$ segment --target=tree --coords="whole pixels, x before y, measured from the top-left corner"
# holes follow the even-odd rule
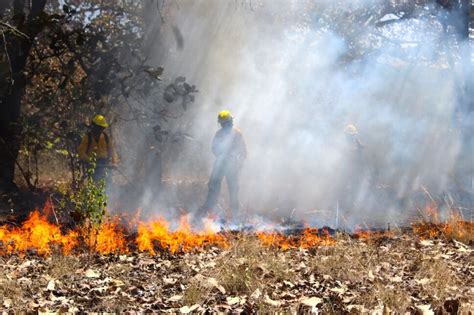
[[[0,189],[13,188],[15,164],[26,179],[31,177],[31,170],[18,161],[19,153],[29,158],[50,147],[69,153],[67,142],[77,137],[77,130],[81,130],[88,119],[94,112],[111,113],[120,105],[128,109],[127,116],[119,118],[140,122],[152,120],[157,127],[160,120],[169,118],[169,106],[179,104],[185,110],[188,103],[193,101],[192,94],[196,92],[195,87],[179,80],[172,84],[167,84],[164,102],[159,82],[164,69],[148,65],[148,56],[152,50],[148,36],[158,32],[160,24],[152,23],[154,15],[161,14],[163,0],[121,0],[117,1],[95,0],[33,0],[5,0],[0,3]],[[364,5],[357,7],[357,0],[348,5],[346,1],[315,1],[313,13],[321,28],[329,28],[343,37],[348,42],[349,52],[341,61],[349,63],[377,51],[377,41],[392,41],[396,45],[396,39],[386,39],[379,30],[390,24],[409,19],[423,19],[428,14],[445,15],[445,29],[453,29],[464,38],[468,35],[469,0],[397,0],[393,1],[375,1],[370,6]],[[433,6],[435,10],[425,10],[424,6]],[[383,19],[389,13],[393,18]],[[176,97],[183,101],[175,102]]]
[[[96,112],[110,114],[121,104],[129,110],[126,119],[137,120],[167,118],[167,109],[171,103],[161,101],[159,83],[164,68],[153,68],[147,64],[148,57],[144,48],[144,38],[147,33],[144,15],[144,10],[149,16],[150,1],[130,1],[72,0],[62,3],[51,0],[33,1],[15,0],[1,3],[3,46],[0,71],[7,67],[7,80],[0,90],[0,187],[4,189],[14,187],[15,163],[31,188],[35,185],[31,181],[31,170],[18,162],[19,151],[28,159],[43,150],[54,148],[66,154],[72,154],[69,143],[78,137],[78,130],[83,130],[86,122]],[[173,93],[180,93],[184,105],[189,98],[176,89]],[[144,103],[155,104],[151,111],[143,106]]]
[[[18,36],[17,31],[2,32],[4,43],[6,47],[4,51],[5,56],[1,59],[8,61],[10,68],[10,80],[11,84],[7,91],[0,96],[0,143],[3,147],[0,151],[0,187],[11,187],[13,183],[15,163],[17,158],[20,142],[20,129],[18,125],[21,107],[21,100],[27,84],[27,79],[24,72],[32,46],[34,38],[41,32],[44,27],[42,22],[44,9],[46,4],[46,0],[33,1],[32,5],[28,13],[25,12],[25,7],[26,1],[20,0],[15,0],[13,3],[11,19],[15,28],[23,34]],[[7,8],[2,6],[3,15]]]

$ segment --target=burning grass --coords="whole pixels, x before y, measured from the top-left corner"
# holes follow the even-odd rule
[[[367,312],[422,312],[428,309],[437,312],[472,312],[474,278],[472,242],[473,234],[472,223],[454,219],[441,223],[434,220],[415,223],[411,232],[406,233],[399,230],[373,232],[360,230],[352,234],[338,233],[308,228],[292,235],[273,232],[215,232],[208,227],[199,233],[192,230],[187,216],[183,216],[177,229],[172,230],[166,221],[139,222],[134,233],[115,219],[106,220],[97,230],[66,229],[50,222],[38,212],[33,212],[21,226],[0,226],[0,307],[10,310],[97,311],[123,311],[130,310],[183,312],[239,312],[266,311],[305,312],[317,310],[324,313]]]
[[[125,228],[117,218],[110,218],[95,229],[88,228],[66,229],[48,221],[47,216],[42,214],[38,211],[33,211],[20,226],[0,226],[0,255],[16,254],[21,256],[31,251],[39,255],[48,256],[54,253],[59,253],[65,255],[86,251],[105,255],[114,254],[125,254],[133,250],[147,253],[152,256],[165,252],[173,254],[205,250],[213,246],[223,249],[228,248],[233,238],[232,233],[214,231],[211,227],[212,222],[208,219],[202,232],[196,232],[190,227],[188,215],[182,215],[177,229],[171,230],[170,225],[166,220],[160,219],[150,222],[136,222],[136,229]],[[429,207],[425,211],[428,217],[412,224],[412,233],[422,239],[440,239],[460,241],[468,245],[474,243],[474,223],[466,221],[456,212],[452,212],[448,220],[440,222],[435,208]],[[262,246],[283,250],[306,249],[333,246],[337,243],[333,235],[326,229],[319,230],[315,228],[307,227],[296,234],[286,235],[278,232],[264,231],[257,231],[254,235]],[[377,242],[386,238],[393,238],[402,231],[375,231],[356,229],[351,237],[367,242]]]
[[[21,227],[16,227],[0,226],[0,240],[3,246],[0,249],[0,254],[16,253],[23,254],[30,249],[35,249],[39,255],[48,255],[52,253],[55,248],[60,247],[64,254],[69,254],[74,247],[78,244],[78,233],[73,231],[63,234],[59,226],[49,223],[46,217],[41,215],[38,211],[34,211],[29,216],[27,220],[23,223]]]
[[[146,252],[152,256],[164,251],[172,254],[203,250],[211,246],[216,246],[223,249],[227,248],[232,238],[231,234],[213,231],[208,222],[202,232],[192,231],[187,214],[181,218],[179,226],[176,230],[170,230],[168,222],[162,219],[146,223],[139,221],[135,234],[122,226],[117,218],[111,218],[100,225],[97,229],[87,228],[80,228],[73,230],[66,230],[55,224],[49,222],[46,215],[41,215],[39,211],[33,211],[21,226],[0,226],[0,254],[5,255],[10,254],[25,255],[28,251],[32,251],[39,255],[48,256],[54,253],[59,253],[66,255],[84,250],[105,255],[112,254],[126,254],[131,249],[137,249],[141,252]],[[286,236],[280,233],[268,232],[260,232],[256,233],[257,238],[263,246],[278,248],[283,250],[294,249],[301,249],[332,245],[336,241],[325,231],[319,231],[313,228],[306,228],[300,235]]]
[[[172,254],[180,252],[186,252],[204,249],[209,246],[227,247],[227,241],[224,235],[216,233],[208,229],[203,232],[198,233],[191,230],[187,216],[183,217],[177,230],[171,231],[168,223],[164,220],[159,220],[148,223],[138,223],[137,233],[131,241],[128,236],[131,232],[122,226],[117,219],[111,218],[96,228],[81,228],[64,232],[60,226],[50,223],[45,216],[34,210],[20,227],[12,226],[0,226],[0,254],[4,255],[11,254],[25,255],[28,251],[33,251],[39,255],[48,256],[55,252],[67,255],[82,249],[105,255],[112,254],[125,254],[132,248],[136,248],[140,251],[154,255],[161,251],[166,251]]]
[[[306,249],[321,246],[326,246],[333,245],[335,242],[334,238],[331,236],[327,230],[323,229],[321,234],[318,229],[314,228],[307,228],[303,230],[301,235],[296,236],[296,237],[292,235],[288,236],[278,233],[259,232],[256,234],[261,243],[265,246],[279,248],[283,250],[294,249]]]
[[[290,313],[317,311],[325,313],[420,312],[424,311],[460,313],[472,311],[474,273],[471,248],[459,242],[440,240],[421,240],[411,235],[395,236],[379,242],[371,242],[342,235],[336,238],[336,244],[315,249],[295,249],[283,250],[262,244],[256,235],[234,235],[226,249],[211,246],[204,251],[190,252],[179,255],[150,255],[146,252],[134,252],[118,255],[94,255],[80,254],[76,256],[52,255],[48,257],[33,255],[0,257],[0,306],[7,310],[58,311],[101,311],[114,312],[135,311],[146,312],[153,311],[177,313],[277,311]]]
[[[443,238],[449,240],[455,240],[460,241],[466,244],[474,244],[474,222],[465,220],[460,211],[450,210],[450,212],[447,220],[443,221],[439,219],[439,211],[436,206],[431,205],[426,208],[422,217],[419,221],[412,224],[413,232],[422,239]]]
[[[224,248],[228,246],[226,238],[222,235],[216,233],[208,226],[205,227],[204,232],[198,233],[193,232],[190,226],[188,216],[186,215],[181,218],[179,227],[177,231],[170,231],[168,222],[161,220],[156,221],[146,224],[141,222],[138,227],[138,235],[136,239],[137,246],[140,251],[145,251],[152,255],[156,254],[155,246],[168,251],[171,253],[175,253],[179,251],[184,251],[186,252],[195,249],[205,248],[206,246],[213,245]]]

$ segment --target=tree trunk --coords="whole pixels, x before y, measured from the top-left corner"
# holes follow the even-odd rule
[[[24,72],[33,42],[36,37],[44,27],[44,23],[39,22],[39,16],[43,11],[46,4],[46,0],[36,0],[32,2],[31,9],[26,20],[25,17],[25,0],[15,0],[13,3],[13,15],[14,26],[29,37],[28,39],[10,33],[6,38],[7,53],[13,80],[12,86],[2,95],[0,95],[0,190],[6,190],[16,187],[14,183],[14,175],[15,165],[20,145],[21,128],[19,122],[21,107],[21,100],[27,83]]]
[[[10,94],[0,98],[0,181],[0,189],[6,190],[4,189],[14,188],[14,174],[15,164],[18,154],[20,142],[19,140],[20,130],[18,124],[20,113],[21,96],[24,90],[24,83],[16,82],[15,83]]]

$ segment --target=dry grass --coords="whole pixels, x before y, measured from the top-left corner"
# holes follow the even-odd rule
[[[388,285],[385,283],[377,282],[372,288],[372,289],[360,298],[359,302],[367,307],[370,306],[383,305],[385,310],[399,314],[405,313],[411,302],[409,293],[405,289],[398,285]]]
[[[122,281],[125,285],[129,285],[130,284],[130,280],[132,277],[131,273],[130,275],[132,269],[130,265],[126,264],[111,264],[107,270],[107,273],[111,278]]]
[[[214,266],[203,271],[203,273],[206,277],[215,279],[219,285],[225,289],[226,295],[233,296],[245,296],[249,297],[258,290],[260,292],[257,297],[253,297],[257,305],[261,305],[257,308],[266,314],[272,306],[264,302],[264,294],[269,283],[274,284],[286,280],[290,280],[294,274],[289,267],[288,254],[280,251],[264,247],[261,244],[255,236],[243,236],[233,241],[232,246],[222,257],[218,258]],[[202,304],[216,293],[198,277],[197,279],[191,279],[187,288],[184,293],[183,302],[184,305]]]
[[[23,295],[23,291],[16,281],[10,280],[3,275],[0,275],[0,308],[8,305],[12,308],[15,309],[19,308],[24,307],[22,300]]]
[[[52,278],[56,279],[60,279],[68,276],[74,273],[75,271],[83,266],[83,263],[78,257],[72,256],[55,255],[48,258],[48,262],[46,273]]]
[[[186,305],[203,304],[205,301],[209,296],[211,294],[209,288],[206,287],[196,281],[193,281],[188,287],[185,291],[183,298],[183,304]]]
[[[133,307],[137,309],[148,302],[156,308],[172,307],[176,311],[181,306],[199,304],[203,309],[217,311],[247,309],[261,313],[308,313],[312,307],[303,302],[308,298],[322,299],[315,308],[323,314],[340,314],[352,311],[367,312],[376,310],[391,313],[403,313],[416,311],[418,304],[429,305],[435,313],[448,310],[447,304],[457,305],[453,309],[468,309],[472,300],[472,248],[443,238],[422,241],[411,234],[402,234],[391,237],[373,237],[369,239],[358,239],[345,235],[338,235],[334,246],[318,247],[307,250],[282,250],[262,245],[255,235],[233,235],[230,247],[225,250],[213,248],[207,251],[171,256],[151,257],[145,254],[134,254],[122,257],[95,257],[94,261],[87,256],[53,256],[48,258],[31,256],[29,264],[24,263],[23,258],[0,258],[0,310],[6,301],[14,311],[25,307],[25,301],[36,301],[39,294],[43,302],[51,298],[51,292],[45,289],[50,278],[59,280],[56,286],[68,300],[87,310],[123,312]],[[103,286],[105,278],[122,281],[119,285],[107,283],[108,292],[97,292],[82,288],[81,282]],[[100,279],[84,279],[83,271],[89,267],[101,273]],[[27,284],[18,279],[30,280]],[[174,302],[170,297],[179,297]]]
[[[455,288],[456,290],[460,282],[456,277],[455,273],[451,269],[446,263],[439,259],[428,258],[422,261],[419,269],[415,276],[416,279],[422,283],[423,290],[432,297],[434,302],[439,305],[444,301],[451,296],[453,292],[450,288]]]
[[[328,285],[336,288],[342,285],[347,290],[355,289],[360,293],[351,303],[355,305],[360,305],[365,309],[374,309],[381,306],[386,312],[403,313],[413,308],[413,294],[422,296],[429,299],[433,308],[442,307],[444,302],[456,296],[456,289],[468,285],[469,280],[458,279],[449,259],[439,259],[427,249],[431,247],[420,248],[409,238],[381,238],[381,240],[356,240],[341,235],[334,246],[320,248],[308,256],[307,267],[319,281],[328,281]],[[272,296],[284,280],[291,282],[302,275],[295,267],[301,263],[301,253],[295,256],[293,251],[282,251],[262,246],[258,239],[247,235],[236,239],[230,248],[219,257],[214,266],[203,271],[203,276],[215,278],[226,290],[225,296],[243,296],[253,301],[255,309],[262,313],[278,311],[279,307],[269,304],[265,296]],[[217,291],[212,291],[200,281],[191,281],[184,294],[183,305],[204,304],[212,299]],[[344,303],[330,292],[319,296],[325,300],[319,307],[324,313],[337,314],[345,310],[337,308]],[[260,293],[258,297],[253,297],[256,291]]]
[[[410,296],[408,292],[401,287],[382,280],[374,279],[373,273],[384,263],[394,263],[389,254],[381,254],[379,249],[370,242],[367,244],[350,240],[346,238],[339,240],[335,246],[326,250],[325,256],[320,259],[314,261],[312,266],[315,273],[329,276],[339,281],[353,283],[360,287],[361,286],[367,287],[367,292],[357,299],[355,303],[369,307],[373,307],[381,304],[387,309],[400,313],[405,312],[410,303]],[[331,306],[329,301],[323,306],[327,313],[338,313]]]
[[[456,274],[448,263],[431,255],[427,256],[411,247],[409,243],[401,241],[386,246],[386,250],[382,252],[379,246],[369,243],[357,242],[345,239],[326,251],[321,258],[313,261],[312,267],[315,273],[323,275],[328,275],[336,280],[350,282],[358,286],[366,287],[366,292],[359,297],[355,302],[368,308],[382,305],[387,309],[397,313],[404,313],[411,304],[410,296],[417,290],[424,296],[429,296],[431,301],[438,301],[431,304],[435,307],[442,306],[443,302],[454,296],[458,288],[467,285],[456,278]],[[415,279],[420,283],[420,288],[416,289],[405,285],[402,279],[404,273],[413,274]]]
[[[262,246],[256,237],[249,236],[245,236],[235,241],[228,253],[221,258],[217,263],[217,268],[212,272],[220,284],[229,292],[236,295],[251,294],[258,288],[264,289],[268,282],[278,282],[291,279],[292,273],[288,266],[288,257],[286,253],[268,248]]]
[[[364,281],[364,276],[362,279],[360,275],[367,275],[369,270],[373,269],[378,262],[377,259],[377,248],[372,246],[350,240],[342,240],[342,239],[337,242],[335,246],[326,249],[325,254],[321,259],[314,260],[312,266],[315,273],[325,275],[329,275],[334,278],[344,281]]]
[[[462,212],[455,207],[449,210],[449,214],[447,219],[443,220],[440,219],[439,211],[436,205],[432,205],[431,207],[427,207],[424,211],[420,213],[418,220],[413,225],[413,232],[421,238],[423,239],[438,238],[448,240],[456,240],[468,245],[474,245],[474,222],[468,220],[463,216]]]
[[[127,308],[130,304],[130,301],[123,297],[119,298],[115,297],[104,297],[104,298],[100,300],[100,302],[95,305],[91,308],[92,311],[96,311],[100,314],[101,313],[105,310],[112,311],[117,314],[123,313]]]

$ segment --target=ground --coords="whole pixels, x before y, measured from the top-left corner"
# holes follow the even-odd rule
[[[263,245],[255,235],[236,233],[228,248],[209,247],[195,252],[169,254],[161,251],[155,256],[131,250],[128,254],[100,255],[86,253],[68,256],[56,255],[41,257],[30,251],[24,258],[16,255],[0,256],[0,309],[17,311],[24,310],[44,312],[49,311],[108,311],[153,311],[178,313],[229,312],[318,312],[338,314],[345,313],[405,313],[424,314],[430,311],[437,313],[474,313],[474,258],[472,246],[443,238],[424,240],[408,232],[399,235],[357,238],[343,234],[337,235],[335,244],[305,249],[284,250]]]

